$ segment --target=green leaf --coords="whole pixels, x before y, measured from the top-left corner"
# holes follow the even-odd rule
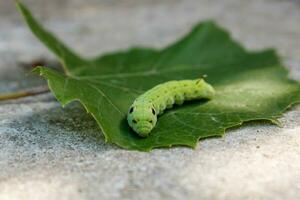
[[[40,25],[32,16],[25,6],[19,3],[18,7],[32,31],[64,64],[65,74],[43,67],[36,68],[35,71],[48,80],[49,87],[57,99],[64,105],[77,99],[95,119],[101,128],[106,140],[124,148],[137,150],[148,151],[155,147],[169,147],[173,145],[183,145],[194,147],[199,139],[215,136],[222,136],[227,128],[239,125],[246,121],[259,120],[265,120],[278,124],[277,118],[281,116],[283,111],[300,100],[300,87],[298,83],[287,78],[287,71],[281,64],[276,54],[272,49],[260,52],[249,52],[231,39],[228,33],[214,23],[209,21],[199,24],[181,40],[161,50],[141,48],[133,48],[127,51],[108,54],[94,59],[85,59],[81,58]],[[193,79],[207,74],[206,80],[213,85],[217,92],[216,97],[210,101],[186,103],[168,111],[163,115],[159,117],[157,125],[148,138],[139,138],[128,126],[126,120],[126,114],[129,107],[136,97],[157,84],[170,80],[179,79]]]

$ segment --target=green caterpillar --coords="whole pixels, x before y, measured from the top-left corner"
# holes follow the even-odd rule
[[[213,87],[202,79],[197,79],[195,80],[191,80],[169,81],[158,85],[147,91],[136,99],[131,106],[128,112],[127,119],[129,125],[139,136],[143,137],[147,137],[151,131],[155,127],[157,120],[157,116],[163,113],[166,108],[172,108],[174,104],[181,105],[184,101],[191,100],[201,99],[203,98],[208,99],[212,99],[215,93]]]

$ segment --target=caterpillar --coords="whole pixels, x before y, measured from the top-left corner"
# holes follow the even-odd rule
[[[128,110],[127,119],[129,125],[139,136],[143,137],[147,137],[155,126],[157,122],[157,116],[163,114],[164,110],[167,109],[172,108],[174,104],[181,105],[186,101],[192,100],[203,99],[212,99],[215,94],[214,88],[209,84],[201,78],[200,79],[190,80],[169,81],[158,85],[147,91],[135,99],[135,100]]]

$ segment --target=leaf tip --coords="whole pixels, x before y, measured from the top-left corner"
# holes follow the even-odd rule
[[[215,21],[211,20],[212,19],[207,19],[207,20],[199,22],[199,23],[195,25],[195,29],[200,29],[202,27],[207,27],[205,26],[209,27],[207,26],[212,27],[218,27],[218,26]]]
[[[15,5],[18,11],[23,14],[26,9],[25,5],[20,1],[18,0],[14,0]]]
[[[38,66],[31,70],[31,73],[35,73],[41,75],[42,75],[43,66],[42,68],[42,66]]]
[[[269,120],[272,121],[270,122],[280,127],[281,128],[283,128],[283,123],[278,120],[279,119],[274,118]]]

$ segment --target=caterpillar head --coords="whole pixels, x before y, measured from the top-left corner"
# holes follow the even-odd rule
[[[151,103],[146,103],[142,102],[144,103],[134,103],[129,109],[127,117],[128,122],[130,126],[136,133],[142,137],[147,137],[153,128],[156,124],[157,120],[157,113],[154,107]]]

